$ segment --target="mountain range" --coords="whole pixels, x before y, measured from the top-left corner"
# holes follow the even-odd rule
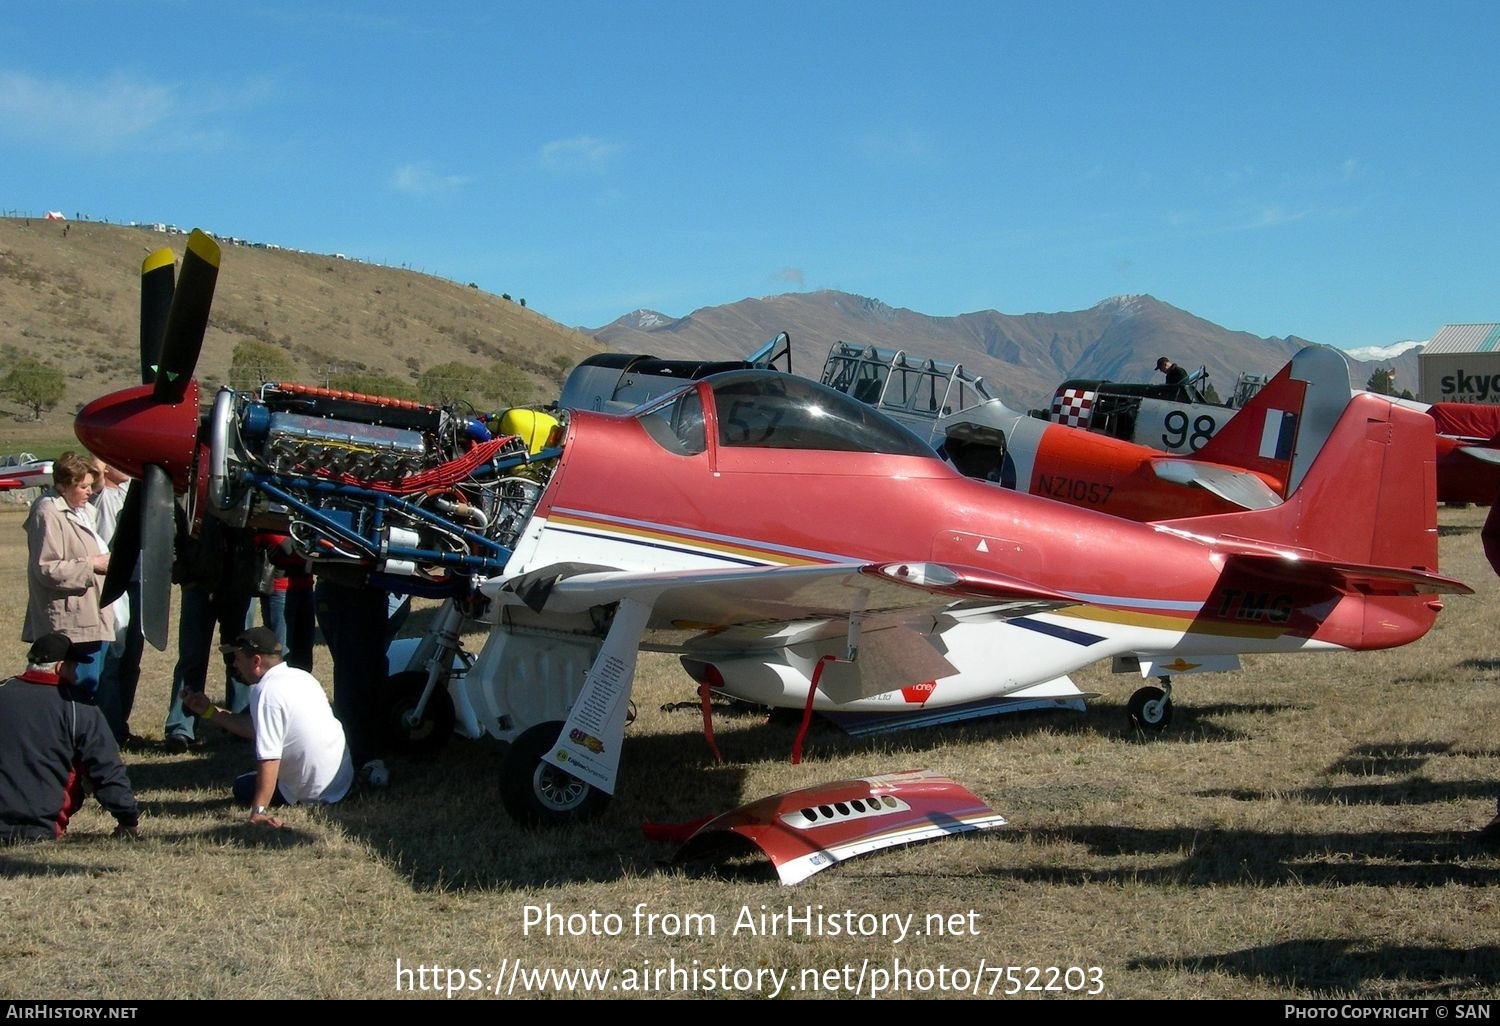
[[[1153,372],[1157,359],[1164,354],[1191,372],[1203,366],[1220,395],[1227,398],[1241,373],[1267,375],[1275,372],[1310,341],[1295,336],[1266,338],[1224,328],[1148,295],[1115,296],[1082,311],[1016,314],[988,310],[947,317],[930,316],[845,292],[827,290],[765,297],[700,309],[680,319],[640,309],[600,328],[584,329],[613,351],[705,359],[739,359],[779,331],[786,330],[792,338],[794,371],[816,377],[829,348],[838,341],[906,350],[911,356],[953,361],[985,379],[991,393],[1023,409],[1045,405],[1058,383],[1070,378],[1098,378],[1119,381],[1162,380]],[[1418,347],[1381,362],[1349,359],[1351,386],[1362,389],[1375,369],[1394,369],[1398,387],[1416,387]]]
[[[679,319],[640,309],[596,330],[567,327],[521,301],[415,271],[266,246],[227,244],[198,373],[209,389],[225,378],[233,350],[248,339],[284,351],[300,381],[323,385],[337,368],[356,369],[415,383],[426,369],[452,362],[480,371],[500,363],[526,376],[538,401],[556,397],[567,370],[601,348],[673,358],[737,359],[784,329],[793,339],[793,370],[816,378],[830,346],[839,341],[906,349],[912,356],[956,361],[985,378],[993,393],[1022,408],[1044,406],[1057,384],[1071,376],[1150,381],[1157,356],[1168,355],[1190,371],[1205,366],[1220,394],[1227,397],[1240,372],[1271,374],[1305,344],[1300,338],[1265,338],[1229,330],[1145,295],[1109,298],[1084,311],[1011,315],[991,310],[939,318],[838,291],[792,293],[704,308]],[[139,271],[143,257],[164,245],[181,254],[184,239],[141,227],[0,217],[0,377],[18,358],[33,357],[66,373],[65,397],[42,421],[30,422],[8,401],[0,409],[14,416],[0,428],[0,454],[70,436],[72,414],[81,403],[138,379]],[[1351,383],[1362,388],[1375,368],[1395,366],[1398,384],[1416,384],[1416,349],[1383,363],[1351,361]]]

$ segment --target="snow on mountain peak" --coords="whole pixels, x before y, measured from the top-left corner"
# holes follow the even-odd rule
[[[634,327],[640,330],[650,330],[670,325],[676,319],[648,309],[642,308],[634,311],[625,318]]]
[[[1150,298],[1143,294],[1127,294],[1108,297],[1096,303],[1094,308],[1103,310],[1112,309],[1122,318],[1132,316],[1140,312],[1145,299]]]

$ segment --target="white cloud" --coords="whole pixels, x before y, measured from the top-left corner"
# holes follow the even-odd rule
[[[596,170],[607,164],[625,149],[621,144],[591,136],[578,136],[569,139],[555,140],[542,146],[538,156],[543,165],[557,170]]]
[[[1385,346],[1372,346],[1346,350],[1346,354],[1352,359],[1363,361],[1381,361],[1394,359],[1409,350],[1425,346],[1428,340],[1413,341],[1409,340]]]
[[[773,276],[772,280],[792,285],[799,289],[805,286],[804,272],[799,268],[787,267],[782,269]]]
[[[24,140],[28,145],[92,153],[150,149],[151,153],[223,149],[235,141],[235,114],[257,108],[281,92],[277,76],[266,74],[226,86],[221,83],[161,82],[122,72],[100,80],[41,78],[20,72],[0,70],[0,138]]]
[[[0,134],[20,136],[87,149],[109,149],[148,135],[181,112],[173,87],[120,74],[96,83],[79,83],[58,79],[42,79],[17,72],[0,72],[0,127]]]
[[[403,165],[393,172],[390,181],[391,186],[399,191],[422,197],[451,194],[469,185],[473,180],[470,176],[441,174],[425,163]]]
[[[1309,216],[1310,211],[1306,210],[1294,211],[1277,204],[1271,204],[1264,207],[1253,215],[1243,227],[1251,229],[1274,227],[1299,221]]]

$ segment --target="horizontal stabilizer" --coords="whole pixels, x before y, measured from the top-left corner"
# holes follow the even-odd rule
[[[1500,449],[1477,446],[1461,446],[1459,450],[1467,455],[1484,462],[1494,464],[1500,464]]]
[[[1266,509],[1280,504],[1283,500],[1261,477],[1249,472],[1183,459],[1156,459],[1150,464],[1157,477],[1165,481],[1182,485],[1200,487],[1244,509]]]
[[[1441,594],[1472,594],[1473,589],[1459,581],[1437,574],[1415,569],[1256,554],[1234,554],[1226,562],[1226,571],[1238,570],[1265,577],[1283,579],[1290,583],[1305,585],[1324,585],[1346,593],[1406,597]]]

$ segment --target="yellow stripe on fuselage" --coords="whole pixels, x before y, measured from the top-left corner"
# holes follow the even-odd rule
[[[688,548],[739,559],[777,566],[825,565],[836,561],[793,554],[782,550],[754,547],[708,536],[684,534],[655,527],[586,518],[554,511],[546,517],[548,524],[563,527],[583,528],[598,534],[618,537],[632,541]]]
[[[1079,605],[1053,611],[1053,615],[1075,619],[1148,629],[1164,630],[1183,633],[1258,639],[1274,639],[1288,633],[1285,625],[1272,625],[1242,624],[1219,620],[1205,621],[1188,617],[1129,611],[1101,606]]]

